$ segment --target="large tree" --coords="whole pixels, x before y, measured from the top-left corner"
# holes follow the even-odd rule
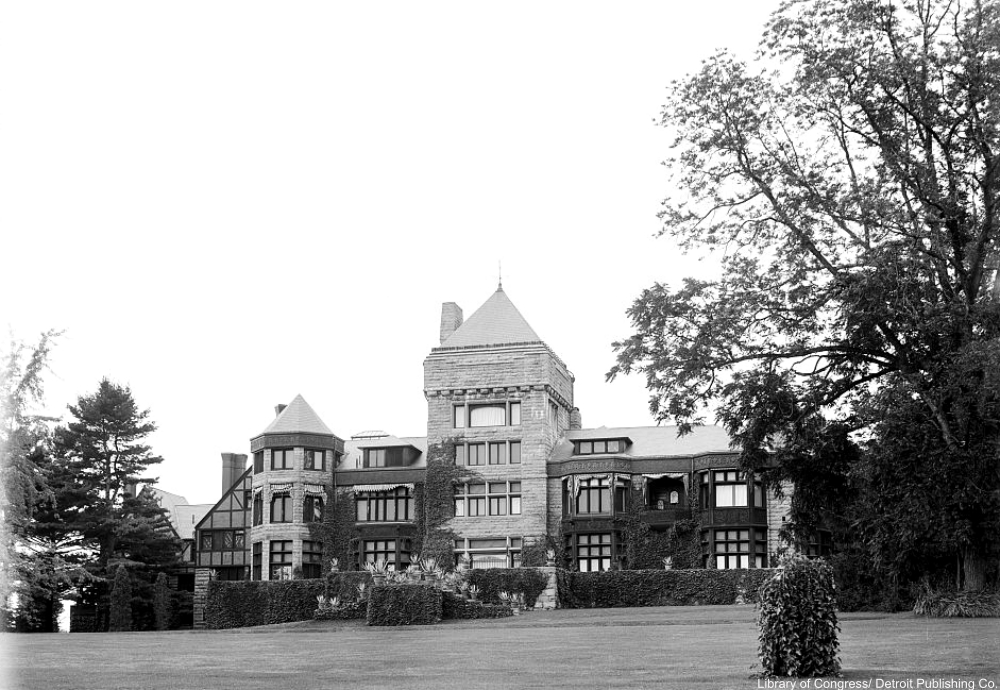
[[[150,493],[137,491],[138,484],[151,485],[157,481],[148,471],[163,459],[154,454],[144,439],[157,428],[149,419],[149,410],[143,410],[137,405],[129,388],[102,379],[96,392],[79,398],[77,404],[68,406],[74,420],[55,430],[53,463],[60,471],[52,473],[65,479],[56,495],[58,510],[50,526],[52,531],[77,538],[92,553],[87,567],[101,582],[83,590],[83,601],[98,605],[102,625],[107,612],[109,586],[118,566],[128,567],[132,578],[132,595],[135,600],[135,625],[141,629],[153,626],[153,590],[156,574],[176,563],[180,547],[170,530],[167,516]]]
[[[996,558],[1000,533],[1000,256],[998,214],[1000,130],[1000,6],[995,2],[928,0],[801,0],[784,3],[769,22],[757,61],[749,66],[722,51],[706,60],[700,71],[673,85],[661,121],[677,137],[668,164],[675,192],[662,206],[663,231],[689,250],[712,249],[723,253],[721,278],[647,288],[629,311],[636,332],[617,345],[617,363],[608,376],[635,371],[646,373],[653,415],[688,426],[702,421],[711,407],[742,447],[747,469],[777,461],[776,478],[796,479],[805,495],[817,495],[814,478],[859,500],[855,528],[880,566],[897,575],[911,575],[933,559],[952,559],[968,588],[983,587]],[[829,463],[845,457],[851,461],[833,478]],[[810,507],[799,503],[803,520]]]

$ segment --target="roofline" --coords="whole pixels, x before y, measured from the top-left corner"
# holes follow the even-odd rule
[[[565,368],[569,371],[569,369],[565,362],[561,359],[548,344],[541,340],[535,341],[523,341],[507,343],[501,343],[482,345],[448,346],[440,346],[432,348],[428,358],[432,357],[439,354],[445,354],[457,352],[476,351],[503,350],[510,349],[512,350],[531,348],[541,348],[545,350]]]

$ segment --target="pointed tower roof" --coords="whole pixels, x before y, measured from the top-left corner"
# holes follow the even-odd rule
[[[496,345],[532,342],[541,342],[540,338],[531,327],[503,291],[502,286],[498,286],[496,292],[449,337],[440,346],[445,348]]]
[[[262,433],[266,434],[281,433],[305,433],[333,435],[333,433],[299,393],[281,412]]]

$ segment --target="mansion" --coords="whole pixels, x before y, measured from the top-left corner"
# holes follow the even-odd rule
[[[500,287],[468,320],[455,302],[442,305],[439,343],[424,359],[424,392],[427,403],[426,437],[397,437],[381,432],[366,432],[346,439],[336,435],[301,396],[277,407],[275,419],[250,441],[249,454],[223,453],[223,496],[194,526],[188,559],[195,576],[195,625],[199,625],[198,594],[210,577],[225,580],[265,580],[320,577],[323,549],[320,525],[327,501],[351,501],[355,532],[348,570],[380,558],[401,569],[417,558],[410,545],[416,534],[416,496],[427,475],[428,449],[453,443],[455,463],[469,468],[469,478],[454,489],[454,515],[448,526],[456,535],[456,558],[465,557],[473,568],[519,566],[522,548],[542,538],[562,539],[567,567],[582,571],[606,570],[622,563],[617,520],[630,508],[655,531],[665,531],[678,520],[694,519],[700,524],[703,565],[718,568],[763,568],[778,546],[778,532],[788,513],[787,503],[764,491],[761,484],[738,470],[738,455],[722,428],[704,425],[681,437],[674,426],[585,428],[574,400],[574,378],[564,362],[539,337]]]

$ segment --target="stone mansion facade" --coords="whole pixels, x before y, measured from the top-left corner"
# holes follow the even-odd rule
[[[584,428],[574,400],[574,378],[564,362],[541,340],[500,287],[467,321],[456,303],[443,304],[439,343],[424,360],[424,392],[427,403],[427,431],[424,437],[399,437],[371,431],[345,439],[335,434],[301,396],[278,408],[274,421],[250,442],[250,455],[223,453],[224,495],[196,526],[192,556],[196,581],[203,584],[210,578],[268,580],[320,576],[323,547],[318,527],[328,500],[352,501],[357,537],[348,568],[381,558],[400,569],[418,556],[409,550],[415,531],[415,493],[426,477],[428,448],[443,443],[455,443],[455,463],[469,467],[474,478],[456,487],[450,528],[457,534],[456,555],[468,558],[472,567],[518,567],[523,546],[545,536],[564,540],[566,566],[583,571],[610,569],[621,557],[615,520],[641,495],[641,517],[654,530],[666,530],[677,520],[695,517],[700,523],[703,564],[719,568],[762,568],[778,547],[778,531],[787,514],[787,504],[766,493],[758,482],[738,471],[738,454],[721,428],[705,426],[679,438],[675,427]]]

